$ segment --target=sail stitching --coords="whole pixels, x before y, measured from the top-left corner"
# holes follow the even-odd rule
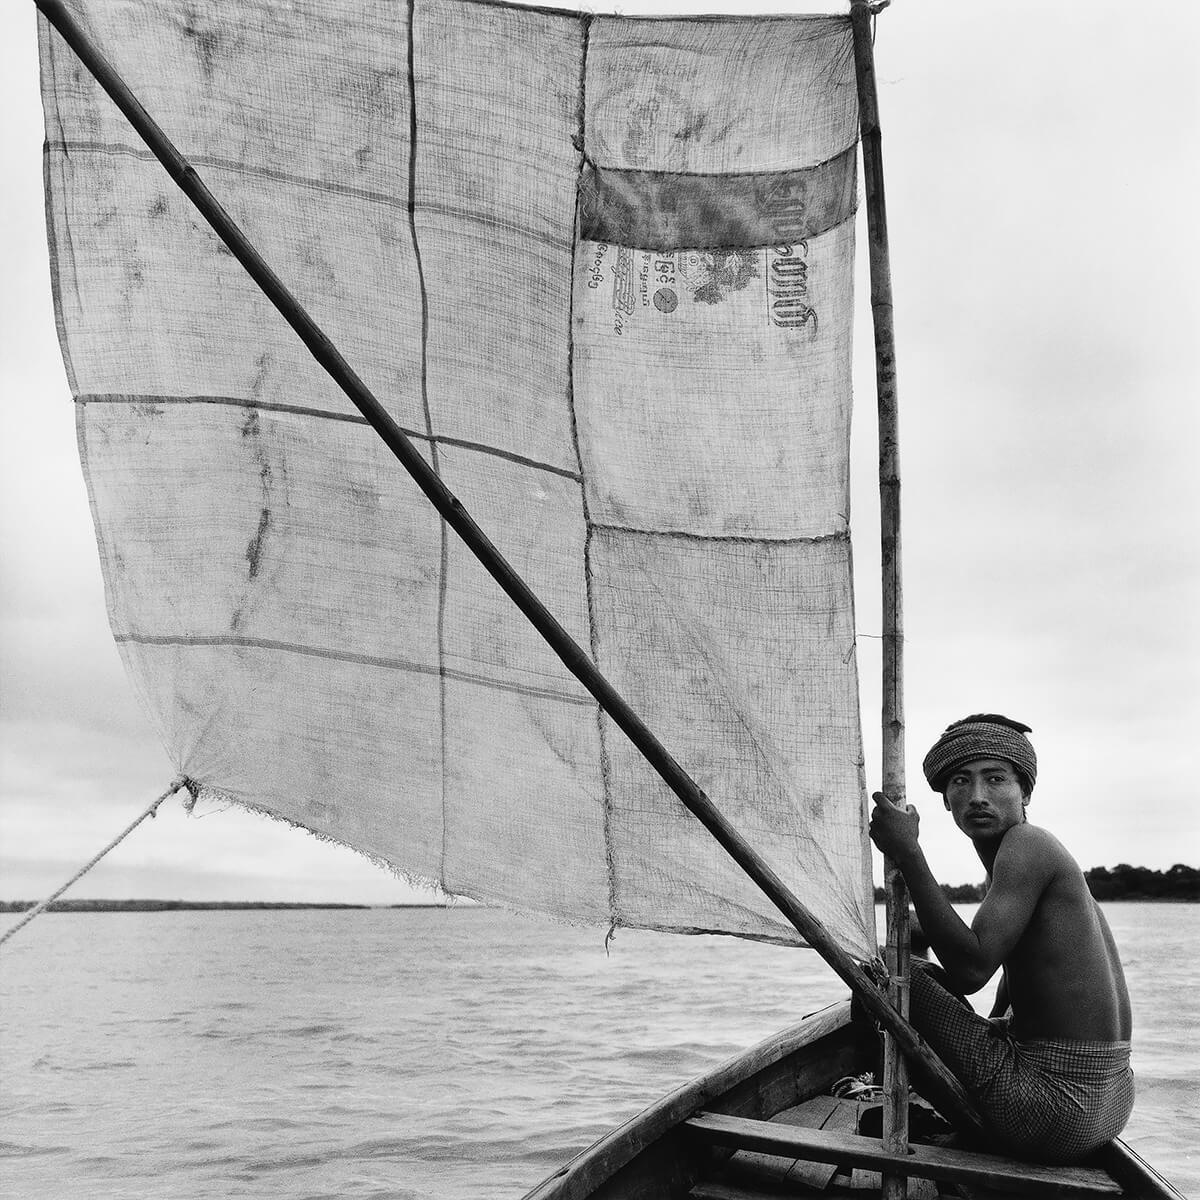
[[[283,183],[383,205],[406,213],[410,203],[387,194],[290,173],[267,167],[254,166],[210,155],[193,155],[188,158],[192,165],[227,171],[248,178],[258,178],[277,183]],[[487,215],[455,206],[424,201],[420,207],[423,212],[470,220],[488,229],[502,229],[557,249],[566,246],[566,239],[493,215]],[[154,154],[143,148],[117,143],[65,140],[45,142],[44,153],[61,153],[68,157],[78,154],[96,154],[121,155],[148,162],[156,162]]]
[[[309,407],[211,395],[175,396],[106,393],[84,394],[75,395],[75,404],[181,405],[202,404],[243,408],[323,419],[369,427],[369,422],[358,413],[343,413]],[[502,448],[444,434],[431,434],[400,426],[406,436],[431,443],[474,451],[576,481],[582,479],[579,472],[530,458]]]
[[[595,528],[603,531],[642,535],[652,538],[664,538],[703,542],[739,543],[751,546],[817,544],[829,542],[850,542],[850,532],[844,529],[822,534],[775,537],[760,535],[733,535],[697,533],[683,530],[657,530],[597,522]]]
[[[599,666],[599,624],[596,617],[592,564],[592,547],[596,526],[590,511],[580,443],[574,386],[575,319],[574,297],[579,223],[579,184],[587,161],[586,146],[586,78],[591,29],[595,14],[583,14],[580,25],[581,49],[576,110],[577,128],[573,140],[578,153],[576,165],[576,188],[570,259],[567,353],[567,398],[573,447],[580,475],[580,498],[585,527],[583,570],[588,618],[589,648],[593,663]],[[597,725],[603,799],[603,834],[608,896],[610,938],[617,925],[616,871],[612,839],[612,784],[606,725],[602,708],[598,704],[595,710]]]
[[[416,93],[415,42],[416,0],[408,0],[407,72],[409,96],[409,147],[408,218],[420,297],[420,388],[424,417],[431,450],[431,466],[441,477],[440,458],[434,434],[428,386],[429,305],[423,260],[416,220],[416,182],[418,122]],[[447,699],[445,641],[445,626],[449,557],[449,532],[445,518],[440,518],[439,523],[441,545],[440,550],[437,616],[436,624],[439,678],[440,784],[442,807],[442,830],[439,883],[446,887],[446,847]]]
[[[818,161],[790,167],[738,171],[728,170],[710,171],[653,169],[606,166],[601,169],[608,175],[622,177],[639,177],[705,179],[716,181],[749,178],[784,181],[796,176],[831,165],[857,151],[858,141],[857,136],[854,141],[842,149]],[[596,166],[588,159],[589,165]]]
[[[185,406],[199,404],[244,408],[337,421],[365,426],[369,423],[357,413],[342,413],[299,406],[211,395],[183,396],[167,396],[152,394],[84,393],[75,396],[75,403],[81,406],[96,404],[137,404]],[[685,530],[652,529],[596,520],[589,515],[585,494],[584,512],[589,531],[596,530],[693,541],[743,543],[749,545],[815,544],[825,542],[850,540],[849,530],[839,530],[824,534],[775,537],[763,535],[708,534]],[[501,448],[448,435],[425,433],[401,426],[407,436],[432,443],[478,452],[533,469],[583,483],[582,463],[576,471],[530,458]],[[580,459],[572,388],[569,398],[573,446],[577,463]],[[568,346],[568,364],[570,369],[573,350]],[[571,388],[570,371],[567,386]]]
[[[235,174],[295,185],[386,205],[407,212],[408,202],[389,194],[343,184],[333,183],[264,166],[256,166],[212,155],[190,154],[187,160],[194,166],[201,166],[230,171]],[[80,154],[101,154],[120,155],[151,162],[157,161],[153,152],[146,148],[118,142],[89,141],[70,139],[53,139],[44,143],[44,153],[62,153],[68,156]]]
[[[383,204],[407,211],[408,202],[386,193],[327,181],[212,155],[194,154],[187,159],[191,164],[212,167],[247,176],[258,176],[276,182],[288,183]],[[720,180],[753,178],[786,180],[790,177],[824,167],[857,150],[858,138],[849,145],[820,161],[787,167],[740,171],[650,170],[622,167],[603,167],[604,172],[614,176],[645,176]],[[106,142],[61,138],[44,142],[43,153],[84,154],[117,154],[156,162],[153,152],[146,148],[118,142]],[[476,220],[483,224],[503,226],[529,237],[532,232],[522,224],[452,205],[423,203],[422,209],[452,216]],[[559,246],[566,240],[534,232],[532,235]],[[583,155],[582,162],[592,165],[592,161]]]
[[[419,663],[404,659],[370,655],[249,636],[225,635],[150,635],[129,632],[113,634],[115,643],[147,646],[204,647],[239,647],[283,652],[384,669],[405,671],[433,676],[443,674],[449,679],[539,698],[551,699],[582,706],[589,706],[595,703],[587,694],[574,695],[547,688],[537,688],[466,671]]]
[[[74,285],[74,291],[78,292],[78,275],[74,243],[69,221],[62,221],[61,238],[57,216],[50,202],[50,171],[48,161],[43,161],[46,184],[46,228],[50,267],[50,277],[55,324],[69,387],[73,393],[78,385],[69,327],[65,319],[63,298],[67,293],[63,286],[62,272],[65,259]],[[61,133],[63,127],[62,113],[58,100],[61,93],[58,77],[59,56],[62,48],[61,41],[47,35],[44,29],[39,37],[40,48],[53,81],[53,105],[48,96],[45,102],[48,124],[52,119]]]

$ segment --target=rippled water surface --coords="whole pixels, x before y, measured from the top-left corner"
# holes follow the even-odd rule
[[[669,1088],[845,993],[816,955],[722,939],[620,933],[606,956],[602,936],[482,910],[458,909],[278,912],[47,915],[14,938],[0,958],[0,1194],[13,1198],[122,1197],[162,1200],[247,1196],[300,1200],[332,1196],[435,1200],[514,1200],[572,1154]],[[1125,1138],[1187,1193],[1200,1195],[1200,969],[1200,906],[1117,904],[1105,906],[1126,963],[1135,1007],[1135,1061],[1140,1099]]]

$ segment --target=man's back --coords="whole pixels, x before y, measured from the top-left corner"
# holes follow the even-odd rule
[[[1013,1034],[1019,1038],[1064,1038],[1074,1040],[1122,1041],[1130,1039],[1130,1006],[1124,975],[1109,926],[1089,891],[1080,867],[1057,839],[1046,830],[1027,823],[1008,830],[997,855],[996,869],[1010,878],[1017,876],[1025,886],[1040,888],[1030,919],[1004,965],[1013,1015]]]

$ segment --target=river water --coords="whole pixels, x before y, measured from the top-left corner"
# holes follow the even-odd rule
[[[48,914],[20,933],[0,955],[0,1195],[25,1200],[106,1197],[183,1200],[249,1196],[296,1200],[325,1197],[407,1200],[515,1200],[573,1153],[678,1083],[846,993],[815,954],[718,938],[675,937],[621,931],[606,955],[602,935],[460,906],[450,909]],[[1200,970],[1200,905],[1106,904],[1127,969],[1135,1010],[1134,1062],[1139,1100],[1124,1138],[1189,1195],[1200,1193]]]

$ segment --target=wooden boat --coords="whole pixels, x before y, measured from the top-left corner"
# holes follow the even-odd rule
[[[927,1200],[940,1197],[1097,1196],[1183,1200],[1180,1192],[1118,1138],[1083,1166],[1049,1167],[955,1145],[953,1135],[932,1135],[925,1145],[914,1130],[910,1153],[902,1157],[884,1150],[878,1135],[879,1091],[863,1089],[858,1079],[871,1076],[879,1056],[878,1039],[869,1024],[851,1019],[850,1003],[844,1001],[813,1014],[666,1095],[626,1123],[607,1134],[529,1192],[523,1200],[763,1200],[787,1196],[868,1197],[880,1191],[880,1172],[901,1167],[910,1180],[909,1195]],[[870,1125],[875,1137],[857,1132]]]

